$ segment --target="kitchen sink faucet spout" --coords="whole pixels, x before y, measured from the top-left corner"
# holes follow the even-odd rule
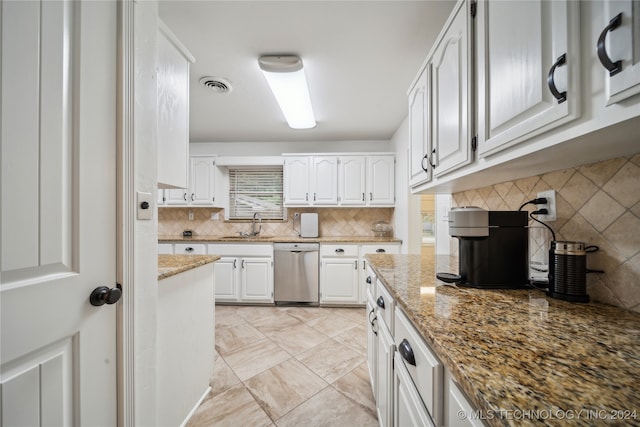
[[[252,225],[252,230],[251,235],[256,236],[261,232],[261,227],[262,217],[260,213],[259,212],[255,212],[253,216]],[[258,220],[259,225],[257,231],[256,228],[256,220]]]

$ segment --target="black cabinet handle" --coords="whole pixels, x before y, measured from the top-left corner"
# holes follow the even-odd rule
[[[382,248],[378,248],[377,250],[376,248],[376,253],[386,253],[386,250]]]
[[[184,201],[187,201],[187,196],[186,191],[184,194],[183,192],[183,197]]]
[[[185,250],[187,252],[193,252],[194,250],[194,248],[192,247],[186,247]]]
[[[370,284],[372,283],[372,279],[371,276],[368,276],[366,279],[366,283]]]
[[[620,60],[613,62],[608,55],[606,48],[606,37],[609,32],[614,30],[621,25],[622,13],[617,14],[603,30],[600,35],[597,42],[597,51],[598,57],[602,65],[609,71],[609,75],[612,76],[622,71],[622,63]]]
[[[355,270],[359,269],[358,268],[358,262],[359,261],[355,260]]]
[[[565,102],[567,98],[566,91],[559,92],[555,84],[555,71],[558,66],[566,65],[566,54],[563,54],[558,58],[549,71],[547,78],[547,83],[550,91],[559,104]]]
[[[194,193],[191,193],[191,201],[194,201]]]
[[[380,308],[385,309],[385,304],[384,300],[382,296],[381,296],[377,299],[376,303]]]
[[[336,251],[334,252],[339,253],[344,253],[344,249],[340,248],[334,250]]]
[[[236,269],[237,267],[237,259],[234,259],[233,262],[233,268]]]
[[[416,363],[414,353],[409,343],[406,339],[403,339],[398,347],[398,350],[400,354],[405,361],[411,365],[416,366]]]
[[[370,193],[370,201],[374,200],[373,199],[373,195],[371,191]]]
[[[245,267],[245,260],[243,259],[241,264],[241,268],[244,269]]]
[[[435,170],[436,166],[435,164],[432,160],[434,154],[436,154],[436,149],[434,148],[430,154],[428,159],[429,163],[433,170],[434,168]]]
[[[428,170],[425,166],[424,164],[425,160],[428,160],[429,154],[428,152],[427,154],[425,154],[421,161],[421,168],[422,168],[424,172],[428,172]]]
[[[362,200],[364,203],[365,199],[365,193],[362,193]]]

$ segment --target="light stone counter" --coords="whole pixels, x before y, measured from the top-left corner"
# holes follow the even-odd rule
[[[315,243],[401,243],[401,239],[391,238],[381,238],[370,236],[332,236],[309,238],[305,238],[294,236],[263,236],[261,235],[253,237],[243,237],[236,235],[214,236],[216,235],[199,235],[191,237],[184,237],[179,235],[168,236],[164,235],[158,237],[159,242],[240,242],[246,242],[257,243],[261,242],[268,243],[300,242]]]
[[[213,255],[174,255],[158,254],[158,280],[166,279],[167,278],[192,269],[219,260],[221,256]]]
[[[616,307],[593,303],[586,304],[570,303],[550,298],[538,290],[482,290],[446,285],[435,279],[436,271],[457,271],[457,261],[449,257],[422,257],[418,255],[367,255],[365,258],[402,309],[438,356],[476,408],[492,418],[483,420],[490,425],[640,425],[640,314]],[[542,419],[532,419],[536,412]]]

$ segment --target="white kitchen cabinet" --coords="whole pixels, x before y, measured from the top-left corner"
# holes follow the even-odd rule
[[[189,73],[190,63],[195,61],[192,56],[163,22],[159,20],[158,24],[157,79],[157,141],[158,185],[165,188],[186,188],[188,184],[188,154],[189,132]]]
[[[367,288],[366,311],[367,339],[367,363],[374,400],[377,400],[377,361],[378,341],[377,337],[378,331],[378,321],[376,317],[375,290],[377,278],[375,274],[371,269],[367,269],[367,276],[369,277],[370,281]]]
[[[607,0],[591,6],[598,8],[603,6],[604,10],[597,16],[601,17],[601,31],[595,45],[599,62],[602,66],[602,74],[605,80],[605,97],[606,105],[620,102],[640,92],[640,5],[638,0]]]
[[[395,203],[395,157],[392,155],[372,155],[367,157],[367,192],[368,197],[367,204],[371,205],[380,206],[388,205],[392,207]]]
[[[249,302],[273,302],[273,258],[269,257],[244,257],[239,260],[240,264],[241,288],[241,300]]]
[[[190,191],[189,202],[193,205],[210,206],[215,204],[215,164],[216,158],[209,156],[192,156],[190,159],[190,178],[189,183]]]
[[[367,157],[362,155],[340,156],[338,160],[338,200],[341,205],[365,206],[367,202],[366,197],[367,187],[366,185]]]
[[[336,205],[338,201],[338,177],[337,156],[313,156],[311,163],[311,189],[309,198],[311,199],[313,205]]]
[[[358,245],[352,244],[339,245],[329,244],[321,244],[320,251],[321,262],[320,275],[320,304],[359,304],[359,299],[358,288],[359,272]]]
[[[209,254],[220,255],[221,259],[216,262],[215,277],[216,288],[215,293],[217,302],[227,302],[273,303],[273,244],[228,244],[218,243],[216,244],[209,244],[207,250]]]
[[[430,181],[432,177],[431,156],[432,152],[431,99],[431,63],[425,63],[409,91],[408,97],[409,103],[409,112],[408,116],[409,122],[409,141],[410,157],[409,161],[410,175],[409,179],[411,187],[425,183]]]
[[[476,415],[478,413],[468,401],[463,393],[458,387],[451,377],[447,370],[445,373],[444,393],[445,407],[445,416],[444,425],[451,427],[483,427],[484,423]]]
[[[433,130],[433,142],[432,159],[434,167],[434,175],[441,176],[473,162],[472,144],[473,133],[471,91],[473,87],[471,29],[470,1],[464,0],[457,3],[432,51],[431,63],[433,72],[432,77],[432,93],[433,107],[431,111]]]
[[[184,188],[179,188],[177,189],[165,189],[164,194],[165,206],[177,205],[188,205],[188,199],[187,197],[188,189]]]
[[[205,244],[180,243],[174,244],[174,254],[182,254],[193,255],[191,254],[203,255],[207,253],[207,249]]]
[[[359,302],[363,304],[367,304],[367,295],[371,285],[368,281],[368,279],[371,275],[371,270],[367,268],[367,263],[364,257],[368,254],[400,254],[400,243],[389,243],[373,244],[369,243],[360,245],[359,252],[359,263],[361,271],[359,282]],[[375,294],[375,283],[374,285],[374,296]]]
[[[376,410],[380,427],[389,427],[393,426],[393,365],[395,346],[392,336],[383,318],[378,316],[377,319],[378,329],[377,386],[377,391]]]
[[[576,119],[579,115],[581,88],[580,83],[579,2],[569,0],[510,2],[490,0],[477,2],[477,62],[478,86],[477,95],[478,117],[478,151],[481,156],[486,156]]]
[[[420,397],[399,354],[396,352],[394,359],[393,384],[393,394],[394,398],[393,405],[393,426],[435,426],[422,402]]]
[[[284,205],[291,206],[393,206],[395,202],[395,158],[393,154],[382,153],[371,154],[360,153],[356,154],[308,155],[284,155]]]

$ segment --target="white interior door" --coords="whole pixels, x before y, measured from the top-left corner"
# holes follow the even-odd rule
[[[116,58],[117,2],[25,1],[2,1],[2,81],[1,148],[2,152],[0,284],[1,332],[0,371],[1,425],[63,425],[104,426],[117,424],[116,369],[116,305],[92,306],[88,295],[98,286],[114,287],[116,278]]]

